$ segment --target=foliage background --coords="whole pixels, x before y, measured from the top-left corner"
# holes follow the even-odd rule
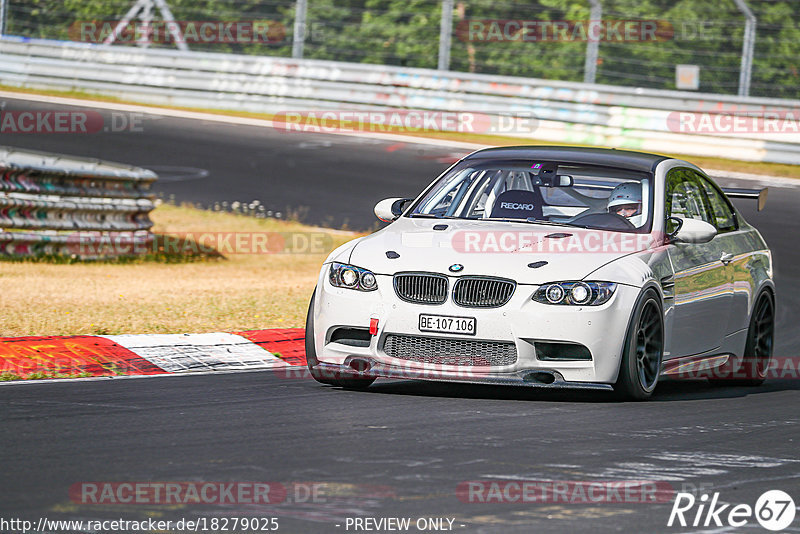
[[[701,92],[737,94],[744,19],[732,0],[603,0],[603,19],[654,19],[668,21],[674,29],[674,38],[661,42],[600,43],[597,83],[667,89],[675,88],[675,65],[685,63],[701,65]],[[441,8],[439,0],[309,0],[305,58],[437,68]],[[582,82],[586,44],[581,42],[464,42],[453,31],[451,70]],[[800,0],[747,0],[758,20],[751,95],[800,99]],[[168,0],[177,21],[227,20],[272,20],[285,26],[286,38],[278,43],[239,45],[191,45],[192,49],[249,54],[290,56],[295,2],[288,0]],[[77,21],[119,21],[135,0],[9,0],[8,34],[49,39],[71,39],[70,27]],[[464,19],[589,20],[589,0],[455,0],[453,29]]]

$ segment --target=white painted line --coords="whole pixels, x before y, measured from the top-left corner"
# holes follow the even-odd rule
[[[227,333],[208,333],[202,334],[125,335],[101,336],[114,342],[170,373],[177,373],[241,369],[259,369],[285,367],[290,365],[244,337]]]
[[[0,381],[0,387],[6,386],[39,385],[58,383],[68,383],[119,380],[161,378],[194,376],[207,375],[217,375],[247,373],[267,372],[276,371],[275,367],[270,368],[248,369],[213,370],[197,371],[190,373],[166,373],[147,375],[128,375],[98,376],[75,378],[41,379],[34,380],[28,379],[24,380]]]

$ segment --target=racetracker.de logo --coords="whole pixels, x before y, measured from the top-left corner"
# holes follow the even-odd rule
[[[498,115],[464,111],[439,111],[393,109],[364,111],[352,110],[299,110],[278,112],[273,119],[273,127],[279,131],[291,133],[331,133],[354,132],[387,133],[447,132],[487,134],[525,134],[534,132],[538,126],[538,120],[532,113],[520,112]]]
[[[794,357],[772,356],[767,364],[759,360],[744,360],[739,362],[724,355],[711,359],[700,359],[685,361],[676,361],[673,365],[669,360],[665,365],[665,375],[675,380],[699,380],[708,379],[716,381],[730,380],[732,383],[740,380],[764,379],[771,380],[795,380],[800,379],[800,357]]]
[[[397,497],[395,490],[389,486],[311,481],[266,482],[244,481],[85,481],[72,484],[68,491],[71,502],[86,505],[250,505],[277,504],[284,505],[301,504],[324,504],[351,508],[352,504],[377,499],[389,499]]]
[[[142,132],[144,115],[140,113],[111,112],[107,118],[102,114],[96,111],[34,110],[0,110],[0,134],[88,134],[107,133]]]
[[[501,231],[490,231],[461,230],[453,233],[451,244],[455,252],[484,254],[489,253],[615,253],[627,252],[631,253],[658,247],[664,243],[664,235],[656,232],[640,234],[617,232],[606,232],[577,229],[568,232],[546,231],[548,232],[515,230]],[[428,244],[417,240],[412,233],[403,242],[409,246],[422,246]]]
[[[272,504],[285,502],[287,495],[287,489],[283,484],[274,482],[150,482],[130,481],[132,482],[81,482],[73,484],[68,490],[71,501],[80,504],[103,504],[107,505],[122,504],[151,505],[200,504]]]
[[[724,112],[671,112],[667,117],[667,126],[670,131],[677,133],[706,134],[729,134],[733,135],[754,134],[787,134],[800,136],[800,109],[793,110],[771,110]]]
[[[330,234],[322,232],[192,232],[150,236],[123,232],[95,232],[87,231],[70,234],[67,240],[68,252],[80,255],[124,255],[137,254],[215,255],[282,254],[324,254],[333,250],[333,240]]]
[[[392,365],[391,370],[391,378],[398,378],[415,380],[433,380],[445,378],[456,381],[460,380],[467,381],[486,378],[489,374],[490,368],[490,360],[476,359],[472,367],[456,367],[449,365],[417,362]],[[344,379],[371,380],[375,377],[369,373],[369,369],[356,369],[355,373],[345,366],[339,367],[332,367],[319,366],[315,367],[316,378],[311,373],[306,365],[299,366],[295,365],[275,369],[272,375],[282,378],[293,379],[321,379],[340,380]]]
[[[262,43],[273,44],[286,42],[287,28],[281,23],[271,20],[212,21],[152,21],[148,23],[137,21],[122,24],[118,21],[79,21],[71,25],[69,32],[70,40],[89,43],[102,44],[112,39],[117,43],[135,43],[144,41],[162,44],[184,43],[189,44],[255,44]]]
[[[572,481],[539,480],[492,480],[488,481],[466,481],[459,483],[456,489],[457,498],[464,503],[549,503],[579,504],[604,503],[662,503],[671,502],[676,492],[671,484],[661,481]]]
[[[582,21],[578,20],[466,19],[459,22],[456,27],[456,37],[462,41],[469,42],[662,42],[674,39],[674,28],[670,22],[663,20],[594,20]]]

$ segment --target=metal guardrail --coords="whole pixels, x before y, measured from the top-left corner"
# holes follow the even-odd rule
[[[566,143],[610,146],[650,151],[722,157],[745,160],[800,164],[800,101],[655,90],[420,69],[326,61],[114,47],[50,41],[26,41],[6,37],[0,41],[0,83],[11,86],[89,91],[153,104],[272,113],[332,109],[380,109],[395,108],[442,111],[463,111],[485,114],[496,119],[501,116],[528,114],[536,119],[535,128],[525,127],[483,132]],[[712,119],[731,113],[772,113],[783,117],[783,132],[755,131],[744,133],[686,133],[676,128],[681,113],[705,114]]]
[[[152,241],[150,213],[155,207],[150,190],[151,185],[157,178],[156,174],[148,170],[95,160],[82,159],[0,147],[0,256],[18,257],[22,256],[63,255],[85,258],[134,255],[145,250]]]

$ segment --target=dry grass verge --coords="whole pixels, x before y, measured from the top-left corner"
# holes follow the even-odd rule
[[[47,262],[0,262],[0,292],[3,308],[0,331],[3,336],[144,333],[169,333],[227,331],[303,326],[308,302],[321,265],[329,249],[353,238],[352,234],[316,229],[296,223],[271,219],[258,219],[232,214],[211,212],[185,207],[163,205],[152,213],[156,233],[204,232],[257,234],[273,232],[325,233],[326,251],[312,253],[226,254],[224,259],[210,259],[188,262],[85,262],[68,264]]]

